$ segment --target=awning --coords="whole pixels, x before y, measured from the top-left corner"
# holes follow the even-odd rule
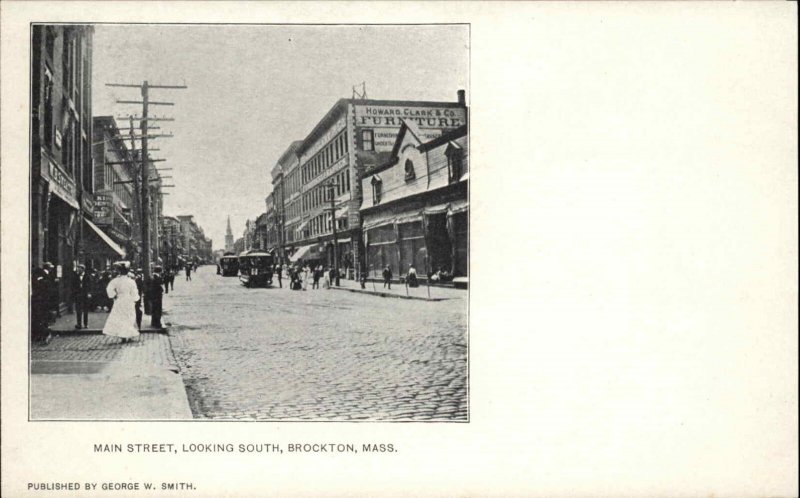
[[[310,220],[306,220],[298,226],[295,230],[296,231],[301,231],[305,229],[305,228],[308,224]]]
[[[422,220],[422,213],[419,211],[414,211],[398,214],[395,220],[395,222],[399,224],[406,223],[410,223]]]
[[[92,229],[105,244],[121,257],[125,257],[126,254],[124,249],[117,244],[104,232],[92,222],[84,217],[84,220],[88,226]]]
[[[389,209],[383,212],[374,214],[363,214],[363,220],[362,229],[366,231],[367,230],[388,224],[394,223],[395,217],[395,213]]]
[[[312,245],[308,245],[306,246],[302,246],[289,258],[291,262],[295,262],[303,258],[311,251]]]
[[[446,203],[438,205],[426,207],[424,210],[424,214],[428,215],[441,214],[447,212],[450,205]]]
[[[451,203],[448,212],[448,216],[450,216],[468,211],[469,207],[469,201],[465,199],[463,200],[455,201]]]

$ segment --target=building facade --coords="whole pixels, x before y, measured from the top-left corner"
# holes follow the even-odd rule
[[[84,219],[91,219],[94,209],[94,187],[91,143],[92,137],[92,120],[91,91],[93,27],[86,25],[32,25],[31,84],[31,207],[30,215],[31,239],[31,264],[38,267],[47,262],[53,263],[58,279],[59,302],[69,302],[69,283],[76,264],[85,261],[84,232]]]
[[[107,247],[103,240],[99,240],[92,244],[89,258],[95,267],[107,267],[112,261],[126,258],[137,264],[141,254],[141,211],[139,206],[140,194],[135,158],[126,144],[114,118],[110,116],[98,116],[93,118],[93,147],[95,198],[93,217],[93,224],[112,240],[122,251]],[[102,239],[102,235],[98,234],[96,239]]]
[[[183,250],[179,258],[182,261],[188,261],[192,262],[207,261],[213,261],[212,240],[206,237],[203,230],[195,221],[193,215],[180,215],[176,217],[180,225],[180,237]]]
[[[340,99],[319,122],[304,140],[292,143],[272,170],[273,197],[282,209],[276,209],[276,223],[282,226],[283,240],[279,242],[285,260],[294,263],[301,261],[334,266],[334,255],[338,256],[338,265],[349,278],[356,278],[365,267],[365,257],[361,228],[360,210],[363,198],[361,179],[365,171],[374,168],[388,160],[404,120],[414,124],[421,140],[429,141],[449,131],[466,125],[467,111],[463,92],[459,92],[457,102],[435,102]],[[334,241],[334,225],[337,233]]]
[[[403,277],[413,265],[421,278],[436,275],[435,279],[444,281],[468,277],[468,244],[469,236],[468,209],[469,147],[467,125],[461,126],[435,138],[426,140],[414,121],[404,119],[389,158],[386,162],[366,170],[360,184],[364,197],[361,210],[366,258],[365,263],[370,278],[381,278],[382,269],[389,266],[394,276]]]
[[[179,258],[184,252],[183,244],[184,240],[181,233],[181,223],[177,218],[169,216],[161,216],[159,227],[161,233],[160,242],[161,243],[160,254],[164,265],[171,268],[175,268],[180,265]]]

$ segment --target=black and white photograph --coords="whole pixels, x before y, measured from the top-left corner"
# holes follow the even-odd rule
[[[35,420],[139,420],[468,421],[469,171],[469,25],[364,25],[31,24],[30,220],[31,344],[30,419]]]
[[[269,497],[796,498],[798,494],[798,4],[773,0],[754,2],[198,1],[0,0],[0,436],[0,495],[11,497]]]

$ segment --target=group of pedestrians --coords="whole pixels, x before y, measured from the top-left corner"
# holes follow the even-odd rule
[[[275,265],[273,271],[278,281],[279,287],[282,288],[282,280],[285,275],[289,279],[289,289],[306,291],[310,281],[312,289],[329,289],[333,285],[337,285],[336,270],[331,267],[324,268],[322,265],[313,266],[306,263],[302,266],[296,265],[292,266],[282,265]]]
[[[174,288],[175,273],[179,268],[155,266],[150,280],[146,287],[141,268],[132,270],[128,264],[119,263],[104,271],[87,271],[83,264],[77,265],[70,283],[71,296],[76,318],[75,329],[87,329],[89,312],[105,311],[109,313],[103,330],[104,334],[122,338],[125,343],[137,336],[141,326],[143,314],[142,304],[146,299],[152,320],[151,327],[162,328],[162,296]],[[32,339],[36,342],[48,342],[51,336],[49,327],[60,317],[59,296],[60,279],[56,274],[54,266],[48,262],[32,271],[31,315],[32,319]],[[192,267],[186,265],[187,281]]]

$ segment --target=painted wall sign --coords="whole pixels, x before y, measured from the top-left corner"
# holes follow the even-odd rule
[[[466,121],[465,109],[460,107],[429,107],[357,105],[355,109],[355,123],[357,127],[377,128],[382,127],[400,127],[402,118],[413,122],[421,129],[427,128],[446,129],[454,128],[464,125]]]

